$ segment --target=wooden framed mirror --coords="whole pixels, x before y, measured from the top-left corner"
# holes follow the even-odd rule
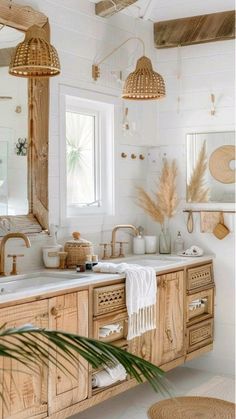
[[[27,156],[25,159],[27,162],[27,177],[26,175],[27,203],[28,211],[18,214],[16,209],[9,214],[7,210],[5,215],[3,208],[0,214],[0,236],[2,236],[10,231],[18,231],[26,233],[38,233],[48,228],[48,148],[49,126],[49,79],[31,78],[27,81],[26,89],[28,89],[27,122],[28,129],[27,138]],[[23,34],[33,25],[35,24],[41,27],[46,31],[48,42],[50,39],[50,29],[47,16],[29,7],[19,5],[7,0],[0,0],[0,29],[6,27],[18,31]],[[5,48],[4,54],[0,54],[4,59],[4,65],[9,67],[11,55],[11,48]],[[10,76],[13,80],[16,77]],[[17,137],[14,137],[15,143]]]

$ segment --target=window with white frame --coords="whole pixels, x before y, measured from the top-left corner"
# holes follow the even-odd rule
[[[113,135],[114,105],[100,100],[92,100],[87,93],[83,93],[77,89],[68,88],[68,92],[63,91],[61,98],[62,112],[61,159],[62,178],[61,187],[61,214],[63,219],[77,217],[81,215],[99,215],[112,214],[113,208]],[[99,94],[92,94],[98,99],[104,99],[104,96]]]
[[[77,108],[77,110],[66,110],[66,147],[67,181],[67,206],[74,206],[85,207],[94,206],[101,206],[99,166],[100,154],[98,127],[98,114],[91,111]]]

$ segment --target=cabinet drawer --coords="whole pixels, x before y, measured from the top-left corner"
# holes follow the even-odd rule
[[[101,287],[94,289],[94,294],[93,298],[94,304],[94,316],[97,316],[111,312],[116,310],[125,308],[126,304],[125,299],[125,285],[123,282],[122,284],[118,284]]]
[[[212,343],[213,339],[213,319],[210,319],[195,325],[188,328],[187,329],[187,353],[191,352],[211,343]]]
[[[112,342],[123,339],[126,339],[127,335],[127,330],[128,322],[127,313],[118,314],[110,316],[106,316],[106,318],[102,318],[94,321],[94,338],[100,340],[104,342]]]
[[[207,287],[213,285],[214,281],[213,277],[213,273],[212,264],[209,264],[202,266],[188,269],[187,274],[187,290],[190,291],[190,292],[199,288]]]
[[[186,319],[188,324],[198,323],[208,318],[213,317],[214,309],[214,288],[212,288],[192,294],[188,296],[187,297],[187,314]]]

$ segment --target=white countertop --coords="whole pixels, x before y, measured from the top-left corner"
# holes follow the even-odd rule
[[[89,271],[82,273],[77,273],[72,270],[67,270],[61,271],[57,269],[42,269],[37,271],[29,272],[23,275],[0,277],[0,304],[8,302],[17,301],[27,298],[35,297],[42,297],[47,294],[64,290],[68,290],[80,287],[87,287],[87,286],[125,278],[124,274],[96,273]],[[124,262],[134,264],[140,264],[143,266],[150,266],[154,268],[157,274],[170,269],[174,270],[181,267],[192,265],[199,263],[205,263],[210,261],[215,257],[212,255],[207,255],[199,257],[179,257],[175,255],[142,255],[138,256],[129,256],[125,258],[110,260],[106,262],[119,263]]]

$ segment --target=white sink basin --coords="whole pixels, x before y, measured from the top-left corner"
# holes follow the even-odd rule
[[[123,258],[115,259],[111,262],[116,263],[122,263],[135,264],[143,266],[149,266],[158,269],[156,268],[168,267],[173,264],[176,264],[186,262],[186,259],[185,259],[181,257],[169,255],[170,256],[161,255],[163,256],[157,255],[149,255],[145,256],[141,255],[139,256],[135,255],[137,256],[132,256]]]
[[[5,281],[2,282],[0,278],[0,295],[5,295],[9,294],[22,292],[26,291],[35,290],[40,291],[40,289],[45,289],[45,287],[50,290],[50,287],[55,287],[55,285],[75,281],[86,277],[86,275],[77,274],[59,273],[37,273],[33,274],[25,275],[23,277],[19,275],[19,276],[11,280]]]
[[[141,259],[133,261],[128,261],[129,264],[137,264],[143,266],[158,267],[167,266],[165,265],[175,264],[179,261],[175,260],[169,259],[155,259],[157,260],[151,259]]]

